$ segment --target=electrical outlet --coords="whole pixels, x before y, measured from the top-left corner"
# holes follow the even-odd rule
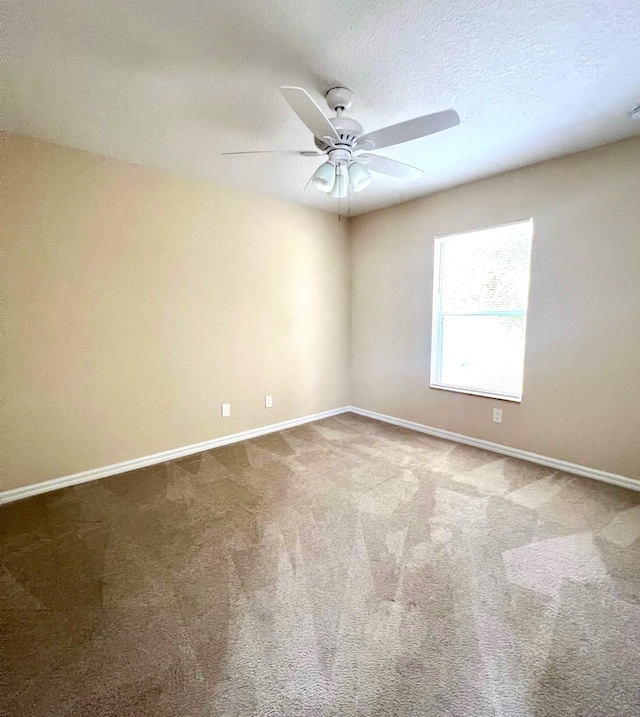
[[[493,416],[492,421],[498,423],[502,423],[502,409],[494,408],[493,411]]]
[[[226,417],[230,417],[231,413],[231,408],[229,403],[225,404],[222,404],[221,410],[221,414],[223,418]]]
[[[271,395],[266,395],[265,398],[265,407],[270,409],[273,405],[273,396]]]

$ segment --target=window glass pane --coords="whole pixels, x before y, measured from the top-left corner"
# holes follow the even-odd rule
[[[491,315],[465,316],[445,315],[443,319],[442,334],[442,362],[441,383],[456,387],[520,397],[522,381],[522,364],[525,341],[525,316],[497,316]]]
[[[525,308],[527,304],[529,268],[530,226],[528,222],[441,239],[440,258],[441,295],[441,309],[446,312]]]

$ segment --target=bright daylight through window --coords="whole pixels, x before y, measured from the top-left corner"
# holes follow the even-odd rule
[[[522,398],[526,325],[533,221],[528,220],[461,234],[435,237],[433,316],[431,372],[431,387],[516,401]]]

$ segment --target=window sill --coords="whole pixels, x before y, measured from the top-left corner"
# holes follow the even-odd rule
[[[472,389],[453,386],[449,386],[440,384],[430,384],[430,388],[434,389],[482,397],[490,398],[496,400],[508,401],[514,403],[521,403],[523,397],[506,396]]]

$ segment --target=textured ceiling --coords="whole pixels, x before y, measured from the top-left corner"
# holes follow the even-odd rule
[[[350,113],[368,130],[430,112],[455,107],[463,124],[444,133],[379,152],[425,169],[424,178],[410,183],[377,175],[373,183],[352,200],[352,215],[396,203],[477,178],[640,133],[640,121],[629,119],[629,110],[640,101],[640,3],[636,0],[323,0],[113,0],[105,4],[90,0],[15,0],[7,28],[10,104],[7,128],[53,142],[334,211],[338,202],[313,189],[302,191],[319,160],[297,157],[220,157],[222,151],[261,149],[313,149],[312,137],[279,95],[279,85],[303,85],[327,109],[321,97],[328,88],[342,83],[356,92]]]

